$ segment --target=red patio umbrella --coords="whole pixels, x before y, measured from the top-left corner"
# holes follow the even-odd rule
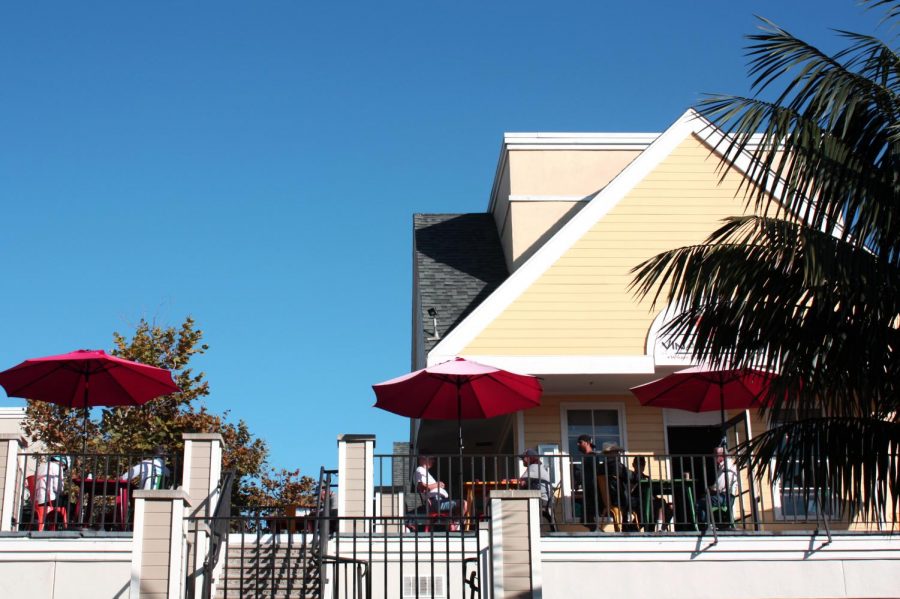
[[[18,365],[0,373],[0,384],[9,396],[49,402],[72,408],[84,408],[85,435],[88,408],[95,406],[113,406],[142,405],[153,398],[181,391],[174,382],[170,371],[108,355],[103,350],[78,350],[70,353],[27,360]]]
[[[375,406],[400,415],[415,418],[445,420],[457,419],[459,423],[459,450],[462,455],[462,419],[484,419],[539,406],[542,387],[537,377],[509,372],[498,368],[457,357],[453,360],[434,365],[373,386],[377,399]]]
[[[776,376],[772,373],[756,369],[746,368],[717,370],[700,367],[695,367],[675,372],[661,379],[632,388],[631,391],[643,405],[665,408],[672,408],[698,412],[720,410],[722,424],[725,424],[725,409],[751,409],[765,404],[768,387]]]

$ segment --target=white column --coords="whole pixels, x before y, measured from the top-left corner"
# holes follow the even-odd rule
[[[491,512],[491,550],[493,598],[498,599],[541,599],[542,593],[540,531],[540,492],[535,490],[499,490],[490,492]]]

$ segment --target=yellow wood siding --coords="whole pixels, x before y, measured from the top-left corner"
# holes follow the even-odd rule
[[[723,218],[744,213],[744,203],[738,188],[743,178],[733,171],[723,178],[718,170],[719,158],[697,139],[690,136],[624,198],[464,349],[463,354],[491,355],[641,355],[645,353],[646,336],[655,315],[649,311],[649,302],[638,302],[627,288],[632,279],[631,269],[642,261],[662,251],[699,242],[720,225]]]
[[[524,412],[524,430],[525,446],[533,448],[542,443],[559,444],[562,451],[566,451],[565,440],[561,438],[561,404],[587,402],[599,404],[608,403],[613,407],[624,405],[625,430],[627,441],[627,448],[629,452],[664,453],[664,432],[662,410],[642,406],[632,395],[545,395],[541,401],[541,406]]]

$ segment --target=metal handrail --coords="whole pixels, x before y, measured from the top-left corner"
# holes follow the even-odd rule
[[[233,483],[235,475],[234,471],[227,471],[221,478],[216,490],[218,498],[217,504],[211,518],[210,531],[210,546],[203,564],[204,580],[204,599],[208,598],[211,592],[211,583],[213,572],[219,561],[223,539],[227,538],[228,530],[228,519],[231,513],[231,498]]]

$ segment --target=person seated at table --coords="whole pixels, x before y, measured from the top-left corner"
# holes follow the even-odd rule
[[[540,491],[541,510],[544,517],[550,524],[551,528],[555,528],[554,518],[550,510],[552,510],[551,500],[553,493],[551,478],[548,468],[542,464],[538,453],[532,449],[527,449],[521,457],[525,468],[519,479],[518,484],[520,488]]]
[[[119,477],[122,480],[131,480],[138,479],[137,488],[143,490],[156,489],[161,488],[163,480],[171,473],[165,465],[163,458],[165,451],[164,446],[156,446],[154,449],[154,456],[149,456],[144,458]]]
[[[630,475],[632,483],[632,496],[639,501],[646,501],[644,494],[650,492],[653,488],[649,485],[644,485],[642,489],[641,481],[651,481],[651,477],[644,473],[647,465],[647,459],[643,456],[638,456],[633,459]],[[651,514],[655,516],[656,521],[660,523],[668,523],[674,515],[674,507],[673,503],[666,501],[657,494],[651,501]],[[653,521],[645,523],[645,530],[652,529],[654,525]]]
[[[729,520],[732,503],[737,493],[738,481],[738,474],[731,461],[726,455],[725,447],[716,447],[714,452],[716,464],[715,477],[714,483],[707,489],[706,494],[698,499],[696,507],[696,512],[700,523],[707,524],[709,520],[708,507],[717,508],[723,508],[728,514]]]
[[[64,506],[68,505],[68,497],[65,493],[64,483],[68,464],[68,457],[59,455],[54,455],[49,457],[47,461],[39,464],[35,472],[34,496],[32,500],[35,505],[51,505]]]
[[[633,528],[633,524],[629,523],[632,514],[637,516],[640,512],[640,503],[638,495],[632,493],[632,477],[622,458],[623,449],[616,442],[605,442],[602,447],[603,459],[598,462],[597,475],[606,475],[606,482],[609,500],[612,506],[617,507],[623,511],[626,528]]]
[[[418,459],[418,466],[415,471],[414,478],[417,492],[423,495],[433,511],[441,513],[448,513],[460,516],[467,513],[467,503],[464,499],[460,502],[450,499],[444,482],[438,481],[432,477],[429,471],[435,464],[435,458],[421,455]]]

